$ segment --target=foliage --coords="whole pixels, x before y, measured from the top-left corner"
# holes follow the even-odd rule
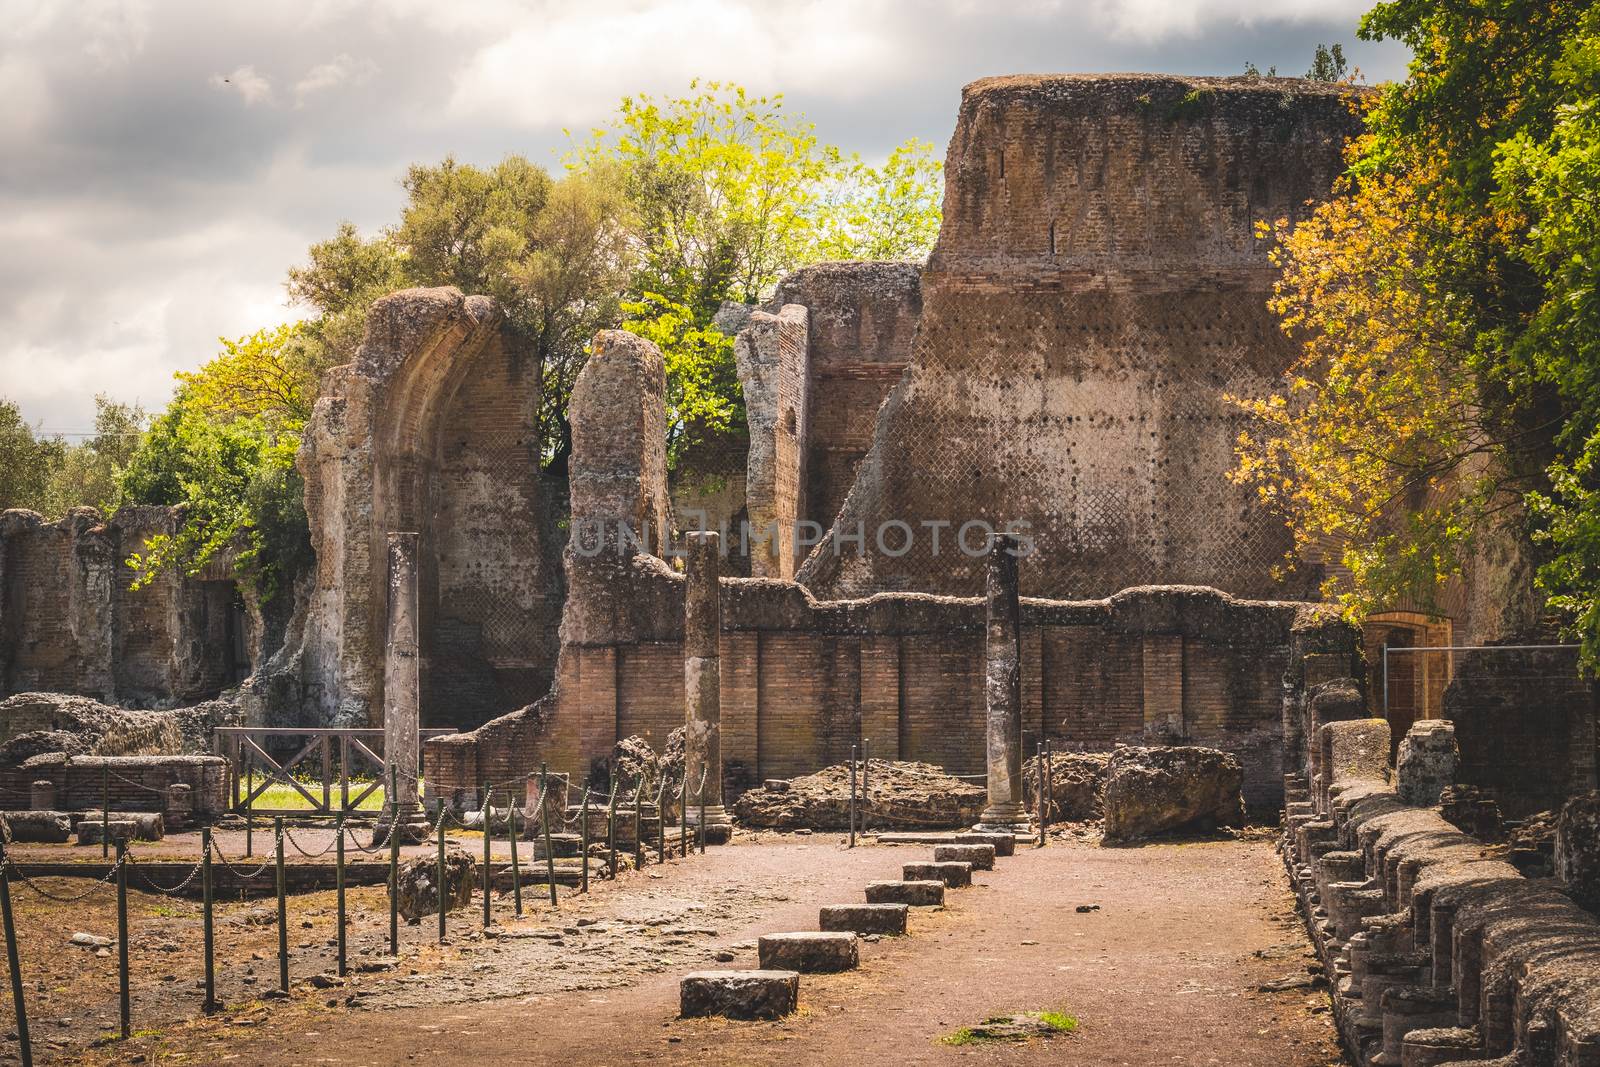
[[[942,167],[931,143],[913,139],[894,149],[880,168],[869,167],[853,156],[835,179],[820,220],[814,256],[824,260],[913,260],[925,258],[937,237],[941,218]]]
[[[178,532],[149,539],[143,552],[130,557],[127,564],[138,572],[136,587],[171,568],[194,574],[218,557],[231,553],[235,570],[267,600],[277,593],[281,577],[309,558],[309,540],[303,504],[303,484],[293,463],[317,389],[316,358],[321,349],[307,343],[306,330],[293,324],[223,343],[223,352],[197,372],[177,374],[180,386],[165,412],[156,419],[120,481],[129,501],[184,507]]]
[[[1497,524],[1520,521],[1520,496],[1543,482],[1565,414],[1557,389],[1570,392],[1542,354],[1556,351],[1537,331],[1536,318],[1549,295],[1532,247],[1541,233],[1526,197],[1506,185],[1521,158],[1525,174],[1531,148],[1549,142],[1556,104],[1572,94],[1554,71],[1583,16],[1580,4],[1509,0],[1493,8],[1395,0],[1376,6],[1361,24],[1364,38],[1397,37],[1415,53],[1407,81],[1387,87],[1367,115],[1367,131],[1348,151],[1349,170],[1333,198],[1292,231],[1279,221],[1275,261],[1284,269],[1272,304],[1301,348],[1287,395],[1243,402],[1259,421],[1240,438],[1237,476],[1288,518],[1299,548],[1329,544],[1351,573],[1339,595],[1356,615],[1406,596],[1427,603],[1444,577],[1457,573],[1479,534]],[[1343,55],[1329,48],[1310,75],[1334,75]]]
[[[15,508],[42,510],[45,493],[53,472],[60,464],[64,447],[60,441],[39,438],[23,418],[19,407],[12,401],[0,399],[0,511]]]
[[[626,282],[627,232],[621,220],[627,206],[617,182],[601,168],[556,180],[520,155],[510,155],[489,169],[460,163],[448,157],[436,166],[413,165],[402,182],[408,197],[399,222],[368,241],[346,222],[334,237],[311,247],[309,264],[289,271],[289,295],[319,312],[307,329],[330,353],[325,363],[347,361],[355,352],[371,303],[387,293],[408,286],[455,286],[466,293],[492,295],[506,314],[513,341],[528,359],[537,360],[545,375],[539,428],[546,460],[565,450],[565,407],[588,341],[596,329],[616,322],[618,295]]]
[[[667,382],[668,463],[674,467],[685,449],[706,435],[726,431],[744,416],[733,353],[733,338],[714,327],[700,326],[690,308],[657,294],[647,293],[641,301],[625,302],[623,328],[654,343],[663,353]]]
[[[1331,47],[1320,43],[1316,46],[1312,64],[1305,76],[1307,80],[1329,82],[1337,82],[1344,79],[1348,69],[1342,46],[1336,42]]]

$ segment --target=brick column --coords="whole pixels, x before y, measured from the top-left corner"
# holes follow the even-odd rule
[[[396,819],[403,828],[425,823],[419,808],[418,771],[420,748],[420,682],[418,592],[418,532],[390,532],[387,537],[388,561],[388,601],[385,656],[384,695],[384,784],[386,798],[376,837],[386,838],[388,825]],[[389,795],[391,780],[398,783],[393,795]]]
[[[988,802],[977,826],[981,829],[1003,830],[1024,829],[1030,824],[1023,804],[1022,753],[1020,606],[1016,539],[1008,535],[996,535],[991,545],[986,568],[986,652],[985,675]]]
[[[684,663],[686,778],[691,791],[699,785],[704,771],[705,808],[708,839],[725,839],[733,822],[723,806],[723,783],[720,730],[720,537],[713,531],[692,531],[686,534],[687,548],[685,594]],[[689,817],[690,825],[697,825],[700,805],[691,792]]]

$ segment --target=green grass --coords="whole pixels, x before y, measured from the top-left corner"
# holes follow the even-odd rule
[[[1069,1033],[1075,1030],[1078,1026],[1078,1019],[1060,1012],[1044,1011],[1037,1013],[1038,1020],[1045,1025],[1058,1032]]]
[[[295,788],[275,780],[251,803],[254,808],[265,810],[312,811],[314,807]],[[356,804],[356,811],[381,811],[386,790],[381,785]],[[269,775],[254,774],[241,783],[241,795],[248,796],[251,791],[269,780]],[[321,798],[321,782],[302,780],[300,784],[312,797]],[[354,796],[367,786],[368,782],[351,779],[350,794]],[[337,809],[339,803],[339,792],[336,782],[329,792],[330,803]]]
[[[976,1026],[962,1027],[940,1038],[939,1044],[956,1047],[992,1043],[1028,1041],[1030,1038],[1075,1032],[1079,1024],[1076,1018],[1061,1012],[1041,1011],[992,1016]]]

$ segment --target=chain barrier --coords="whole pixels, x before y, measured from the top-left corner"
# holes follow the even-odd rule
[[[337,846],[337,835],[324,847],[318,852],[313,853],[305,850],[295,839],[291,831],[285,826],[284,834],[287,841],[304,859],[317,859],[327,854]]]
[[[150,889],[165,895],[176,895],[184,891],[194,880],[199,874],[203,865],[203,859],[195,863],[190,871],[176,886],[169,888],[159,885],[147,874],[138,870],[139,864],[129,852],[127,859],[130,869],[139,875],[140,880]]]
[[[213,837],[212,848],[222,866],[244,881],[251,881],[262,874],[266,869],[274,863],[274,858],[269,856],[255,871],[247,873],[241,868],[236,866],[227,859],[220,846]]]
[[[8,869],[15,876],[19,883],[24,885],[40,896],[53,902],[67,904],[76,903],[85,899],[102,888],[107,888],[109,884],[116,876],[124,861],[120,860],[113,864],[106,874],[81,893],[73,895],[60,895],[45,889],[35,883],[25,874],[14,860],[7,856],[5,862]]]

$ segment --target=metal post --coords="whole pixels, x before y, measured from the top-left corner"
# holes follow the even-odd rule
[[[389,828],[390,862],[389,875],[389,901],[390,905],[389,928],[390,956],[398,956],[398,876],[400,839],[398,818],[391,817]],[[390,770],[391,790],[396,776],[395,768],[391,766]]]
[[[871,804],[869,787],[870,781],[870,738],[863,737],[861,743],[861,757],[862,761],[861,782],[860,829],[864,834],[868,827],[868,820]]]
[[[664,798],[665,782],[664,774],[658,787],[656,802],[658,829],[658,864],[664,864],[666,859]]]
[[[109,767],[102,767],[102,859],[109,857],[110,842],[109,831],[109,803],[110,799],[109,782]]]
[[[551,906],[555,908],[559,906],[556,882],[552,840],[549,823],[549,787],[547,765],[541,762],[542,822],[542,832],[546,863],[548,888]]]
[[[681,788],[680,809],[680,852],[682,858],[687,858],[689,851],[687,803],[687,777],[688,771],[686,762],[684,772],[684,777]]]
[[[127,901],[126,843],[120,840],[116,844],[116,871],[119,973],[119,1018],[121,1039],[126,1040],[131,1034],[130,1017],[129,963]]]
[[[644,782],[642,775],[636,789],[633,809],[634,852],[635,870],[643,869],[643,851],[641,817],[640,807]]]
[[[442,817],[438,822],[437,839],[437,874],[438,940],[442,945],[446,937],[446,904],[447,898],[444,819]]]
[[[210,827],[204,827],[201,832],[203,853],[202,866],[203,912],[203,942],[205,993],[203,1012],[213,1013],[219,1006],[215,998],[214,939],[214,887],[212,861],[212,832]]]
[[[617,874],[617,858],[615,834],[615,822],[616,806],[619,782],[613,769],[612,789],[608,804],[607,827],[607,840],[609,877],[614,880]]]
[[[1044,800],[1045,796],[1045,766],[1043,742],[1036,742],[1036,814],[1038,821],[1038,834],[1037,847],[1043,848],[1045,844]]]
[[[336,910],[337,914],[336,953],[336,974],[341,977],[347,974],[346,896],[345,869],[345,815],[341,814],[336,823]]]
[[[1054,803],[1054,788],[1051,740],[1046,736],[1044,740],[1044,780],[1049,784],[1044,799],[1044,805],[1041,818],[1045,826],[1048,826]]]
[[[492,789],[486,787],[483,814],[483,865],[482,888],[482,926],[487,929],[492,923],[491,908],[491,889],[492,885],[491,864],[491,849]]]
[[[857,786],[857,747],[853,745],[851,754],[850,767],[849,828],[849,847],[853,849],[856,845],[856,808]]]
[[[580,813],[580,820],[581,892],[585,893],[589,892],[589,871],[588,864],[590,839],[588,817],[588,808],[589,790],[585,780]]]
[[[5,855],[4,842],[0,839],[0,916],[3,920],[13,1000],[23,1067],[31,1067],[32,1061],[31,1048],[20,967],[20,962],[9,888],[9,862]]]
[[[707,781],[704,775],[699,790],[699,819],[698,838],[699,852],[704,856],[706,849],[707,807]]]
[[[253,808],[246,808],[246,828],[245,855],[247,858],[253,856]]]
[[[288,942],[286,904],[286,873],[284,855],[284,818],[278,815],[274,818],[278,940],[279,956],[279,989],[287,994],[289,987]]]
[[[510,808],[508,814],[508,829],[511,859],[511,873],[515,915],[519,917],[523,914],[523,905],[520,881],[520,873],[518,853],[518,845],[519,829],[517,824],[518,808],[515,802],[516,796],[512,793]]]

